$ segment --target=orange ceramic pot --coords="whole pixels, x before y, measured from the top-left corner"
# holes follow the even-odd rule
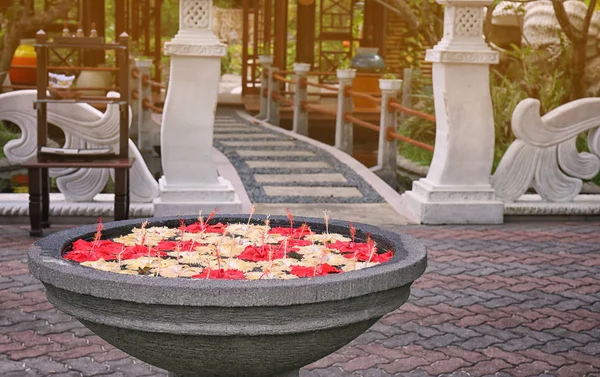
[[[21,43],[16,50],[10,65],[29,66],[34,68],[10,68],[9,73],[10,79],[13,84],[24,85],[36,85],[36,69],[37,61],[35,49],[33,45],[28,43],[26,40],[21,40]]]

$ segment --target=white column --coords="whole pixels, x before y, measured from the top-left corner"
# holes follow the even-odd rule
[[[399,92],[402,87],[402,80],[398,79],[379,79],[379,88],[381,92],[381,107],[380,126],[378,144],[377,165],[370,169],[393,188],[397,188],[397,162],[398,148],[396,139],[389,140],[387,135],[388,129],[390,126],[394,132],[397,128],[397,110],[389,108],[388,105],[392,99],[397,101]]]
[[[352,156],[353,146],[353,124],[350,122],[345,120],[345,113],[351,113],[353,105],[351,96],[346,95],[346,88],[351,87],[356,74],[356,69],[338,69],[336,72],[339,86],[335,134],[335,147]]]
[[[489,65],[498,63],[498,53],[490,49],[483,39],[484,6],[491,0],[437,0],[444,5],[444,38],[432,49],[427,51],[426,59],[433,63],[433,79],[436,119],[437,119],[435,150],[432,163],[427,177],[413,183],[413,189],[405,194],[406,215],[419,223],[432,224],[480,224],[501,223],[503,219],[503,205],[495,196],[490,180],[494,149],[494,124],[489,81]]]
[[[155,202],[154,216],[198,214],[199,210],[210,211],[217,205],[223,213],[233,213],[241,211],[241,203],[230,182],[218,176],[212,156],[213,131],[220,76],[220,58],[226,54],[226,45],[222,44],[212,31],[212,0],[180,0],[180,30],[172,41],[165,43],[165,54],[171,56],[169,87],[164,109],[161,133],[161,153],[164,176],[159,180],[160,196]]]
[[[307,75],[310,69],[311,65],[306,63],[294,63],[293,67],[295,74],[295,80],[296,82],[295,87],[294,102],[293,125],[292,130],[297,133],[308,137],[308,112],[304,110],[302,105],[307,99],[307,87],[306,83]]]

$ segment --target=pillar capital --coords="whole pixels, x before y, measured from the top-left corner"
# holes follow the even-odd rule
[[[426,56],[426,60],[431,62],[450,63],[485,64],[497,64],[499,60],[499,54],[495,51],[491,50],[485,41],[483,36],[484,12],[484,6],[490,4],[491,0],[438,0],[438,3],[445,5],[444,14],[444,30],[442,40],[432,49],[427,51]]]
[[[311,65],[307,63],[294,63],[293,65],[293,69],[296,74],[305,74],[309,72],[310,70]]]
[[[180,0],[179,4],[180,28],[177,34],[173,40],[165,43],[165,55],[172,55],[204,56],[211,57],[221,57],[226,55],[226,45],[222,44],[212,30],[212,22],[213,0]]]

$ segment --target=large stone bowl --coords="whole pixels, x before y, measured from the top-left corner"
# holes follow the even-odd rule
[[[85,226],[55,233],[34,243],[29,252],[29,266],[31,273],[45,284],[47,298],[54,306],[77,319],[104,340],[133,356],[180,376],[226,377],[239,376],[248,377],[297,376],[301,367],[320,359],[346,345],[365,331],[385,314],[401,306],[409,297],[411,283],[423,273],[426,267],[426,249],[411,237],[390,232],[372,226],[355,224],[357,241],[365,239],[368,232],[381,248],[394,250],[395,254],[389,262],[361,270],[312,278],[285,280],[238,281],[172,278],[123,275],[88,268],[61,258],[75,239],[93,239],[95,225]],[[129,220],[104,224],[103,238],[115,237],[129,232],[133,227],[140,226],[141,220]],[[148,226],[180,226],[179,218],[159,218],[151,220]],[[323,219],[297,218],[296,223],[306,222],[313,231],[324,231]],[[349,235],[347,222],[331,221],[329,231]],[[248,221],[246,216],[224,216],[215,218],[214,222],[235,223]],[[285,217],[271,217],[271,226],[290,226]],[[255,216],[252,223],[263,224],[264,217]],[[186,218],[186,223],[193,223],[195,218]]]

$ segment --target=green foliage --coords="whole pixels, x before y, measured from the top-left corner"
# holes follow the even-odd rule
[[[238,44],[232,44],[227,47],[227,55],[223,57],[221,61],[222,65],[222,74],[232,74],[241,75],[242,71],[242,45]]]
[[[512,45],[512,50],[506,52],[505,56],[500,65],[492,69],[490,75],[491,91],[496,135],[494,157],[494,170],[514,138],[511,128],[512,115],[517,104],[525,98],[535,98],[540,100],[540,110],[542,115],[568,101],[571,87],[570,77],[566,72],[569,59],[570,49],[565,44],[556,56],[550,57],[548,51],[536,51],[528,47],[520,48]]]
[[[213,4],[217,7],[222,8],[231,8],[235,9],[238,8],[242,8],[243,4],[243,0],[214,0]]]
[[[7,125],[1,121],[0,122],[0,157],[6,157],[4,153],[3,148],[5,146],[8,141],[13,140],[19,138],[19,134],[15,132],[11,129],[9,129]]]
[[[415,28],[411,28],[407,26],[402,29],[404,37],[404,48],[400,52],[405,68],[412,68],[416,69],[420,68],[422,52],[426,46],[431,47],[431,43],[426,39],[426,32],[440,37],[442,33],[443,8],[434,0],[406,0],[419,20],[419,27]]]

